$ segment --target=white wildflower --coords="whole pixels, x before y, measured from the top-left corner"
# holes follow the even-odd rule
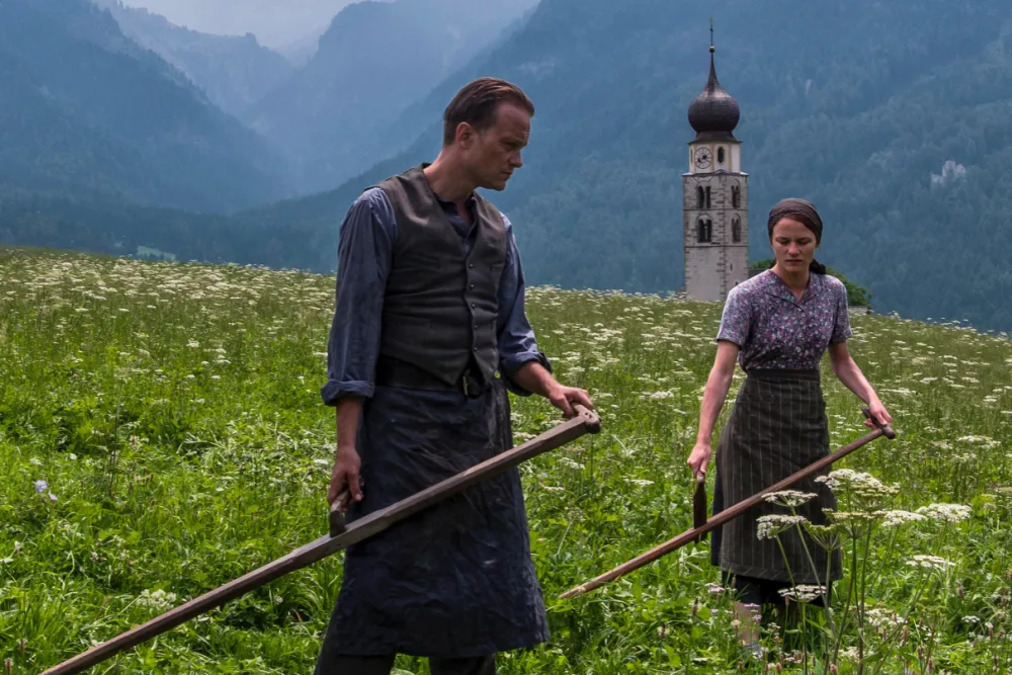
[[[141,592],[137,600],[137,604],[161,610],[170,609],[176,602],[177,598],[176,594],[159,589],[154,591],[147,589]]]
[[[790,508],[798,507],[818,496],[813,493],[808,493],[795,490],[784,490],[776,492],[770,493],[762,498],[767,502]]]
[[[906,565],[931,570],[943,571],[955,565],[956,564],[940,556],[926,555],[916,555],[906,561]]]
[[[866,611],[867,622],[877,629],[891,629],[901,625],[905,622],[900,615],[893,610],[885,608],[873,608]]]
[[[820,476],[816,478],[816,482],[824,483],[835,492],[842,490],[850,492],[860,497],[873,498],[879,498],[894,495],[899,491],[898,486],[884,484],[874,476],[865,472],[860,472],[849,469],[841,469],[830,472],[827,476]]]
[[[757,520],[757,537],[760,539],[773,539],[781,533],[806,521],[803,516],[782,514],[774,514],[770,515],[760,516]]]
[[[903,510],[888,510],[875,513],[883,519],[882,524],[887,527],[896,526],[907,523],[924,521],[928,519],[925,515]]]
[[[932,519],[948,522],[959,522],[970,517],[971,513],[970,507],[965,505],[957,504],[938,503],[921,507],[917,509],[917,513]]]
[[[798,602],[811,602],[821,597],[825,594],[826,590],[824,586],[814,585],[798,585],[796,586],[779,590],[779,594],[783,597]]]

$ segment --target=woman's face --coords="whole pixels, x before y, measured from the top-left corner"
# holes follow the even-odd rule
[[[814,251],[818,247],[815,234],[804,225],[788,216],[777,222],[772,231],[771,244],[778,268],[788,273],[798,273],[808,269],[814,257]]]

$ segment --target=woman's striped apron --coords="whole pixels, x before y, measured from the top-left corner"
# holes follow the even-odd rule
[[[751,370],[738,394],[730,417],[721,434],[717,450],[717,471],[713,508],[714,514],[764,489],[828,454],[829,435],[818,370],[771,370]],[[799,584],[825,584],[828,553],[806,534],[804,544],[795,527],[779,535],[783,552],[775,539],[758,539],[756,532],[757,518],[763,515],[791,513],[790,509],[764,502],[713,532],[711,543],[711,561],[726,572],[755,578]],[[797,508],[796,513],[819,525],[827,521],[821,509],[836,509],[836,499],[828,488],[811,477],[796,484],[792,489],[818,494],[816,498]],[[841,556],[838,548],[832,553],[830,581],[841,576]]]

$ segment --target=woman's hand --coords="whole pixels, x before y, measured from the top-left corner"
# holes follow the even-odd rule
[[[693,476],[697,479],[705,476],[712,452],[711,445],[709,441],[697,441],[687,460],[687,463],[693,471]]]
[[[868,403],[868,409],[873,419],[877,421],[879,425],[886,426],[891,425],[892,419],[884,405],[876,397]],[[875,428],[875,424],[871,419],[867,419],[864,424],[870,428]]]

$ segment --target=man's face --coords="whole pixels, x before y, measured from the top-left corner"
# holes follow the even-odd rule
[[[513,171],[522,166],[521,151],[529,141],[531,116],[525,109],[510,102],[503,102],[497,107],[493,125],[483,131],[474,133],[465,151],[466,161],[477,187],[503,191]]]

